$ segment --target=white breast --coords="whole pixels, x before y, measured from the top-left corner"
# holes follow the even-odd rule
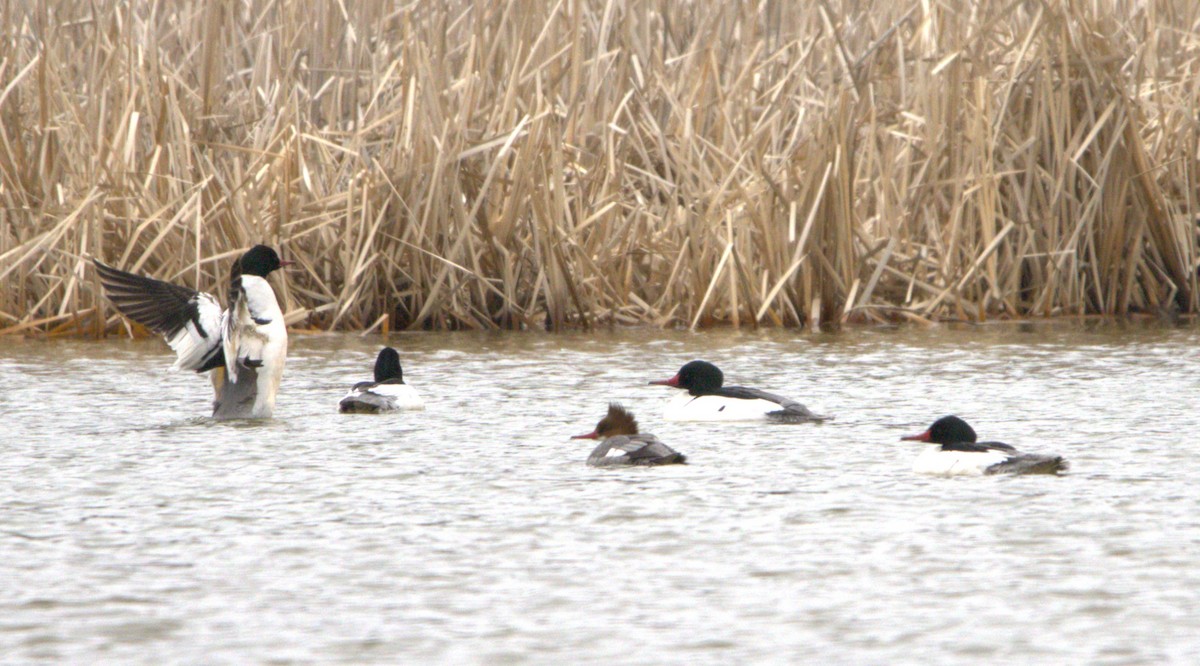
[[[956,451],[942,451],[940,446],[927,446],[914,462],[913,471],[917,473],[947,476],[968,475],[982,475],[987,468],[1006,459],[1009,455],[999,451],[972,452]]]
[[[668,402],[663,417],[670,421],[744,421],[765,419],[768,412],[780,410],[781,406],[768,400],[756,399],[750,400],[729,398],[718,396],[693,396],[686,392],[681,391]]]
[[[250,316],[259,320],[269,320],[282,319],[282,313],[275,294],[268,281],[261,277],[253,275],[242,275],[241,280],[242,286],[245,293],[246,303]]]

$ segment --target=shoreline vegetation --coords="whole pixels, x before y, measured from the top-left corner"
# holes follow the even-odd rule
[[[1200,144],[1200,6],[1194,0],[959,2],[669,2],[665,0],[570,0],[535,2],[356,3],[243,0],[91,3],[36,0],[0,5],[0,333],[106,335],[127,329],[103,296],[90,259],[221,295],[232,259],[258,241],[298,264],[274,282],[293,326],[322,330],[586,328],[597,325],[817,327],[852,322],[1018,319],[1055,316],[1195,314],[1200,308],[1197,280]]]

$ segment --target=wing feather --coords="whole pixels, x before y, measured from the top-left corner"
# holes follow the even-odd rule
[[[234,277],[230,292],[230,306],[224,314],[222,321],[222,336],[223,354],[225,358],[225,366],[230,382],[237,384],[238,375],[239,357],[241,349],[241,331],[240,321],[244,315],[245,306],[244,291],[241,286],[241,275]]]
[[[371,390],[375,385],[370,382],[365,382],[357,385],[339,402],[339,412],[344,413],[376,413],[396,411],[397,407],[394,400],[387,396],[376,393]]]
[[[231,288],[231,299],[227,317],[224,323],[224,353],[226,360],[226,367],[232,382],[238,382],[238,368],[259,366],[265,361],[264,354],[274,335],[273,330],[283,326],[282,313],[273,290],[264,278],[253,275],[239,275],[235,273]]]
[[[679,454],[652,434],[641,434],[633,436],[633,440],[638,446],[627,454],[630,460],[637,464],[641,461],[660,460],[674,455],[678,456]]]
[[[93,260],[106,294],[113,305],[121,314],[163,336],[178,358],[171,369],[206,370],[212,359],[220,350],[222,333],[222,311],[214,296],[182,286],[116,269],[97,260]]]

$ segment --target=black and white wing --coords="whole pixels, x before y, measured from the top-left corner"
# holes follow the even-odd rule
[[[379,413],[397,410],[394,400],[389,396],[378,393],[374,390],[380,385],[374,382],[358,382],[339,403],[339,412],[344,413]]]
[[[615,435],[604,440],[609,443],[611,449],[618,450],[627,453],[632,453],[644,447],[647,443],[646,438],[655,439],[653,435],[635,435],[631,436],[623,435]]]
[[[603,439],[591,452],[588,459],[588,463],[595,466],[605,466],[623,464],[628,464],[627,452],[636,450],[643,445],[635,442],[625,435],[619,435]]]
[[[222,334],[222,312],[219,303],[209,294],[159,280],[122,271],[94,259],[95,266],[106,294],[117,310],[130,319],[163,336],[177,356],[172,370],[184,369],[202,372],[223,365],[221,338]]]

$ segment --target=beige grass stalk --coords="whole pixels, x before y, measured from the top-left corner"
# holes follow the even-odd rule
[[[559,328],[644,323],[658,326],[765,325],[1170,312],[1199,310],[1196,188],[1200,178],[1200,4],[1187,0],[1016,3],[702,2],[685,4],[656,0],[453,0],[441,3],[234,0],[110,3],[34,0],[0,5],[0,331],[25,335],[115,331],[121,326],[90,273],[89,257],[220,294],[230,261],[253,242],[274,244],[299,265],[278,283],[293,323],[320,328]]]

